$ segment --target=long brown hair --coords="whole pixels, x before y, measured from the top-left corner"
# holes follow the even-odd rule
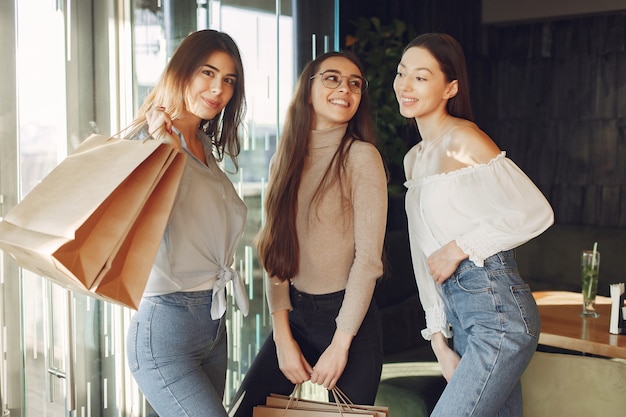
[[[313,109],[311,102],[311,77],[318,73],[321,63],[332,57],[342,57],[348,59],[358,67],[360,72],[364,74],[362,65],[355,55],[347,52],[331,52],[321,55],[306,65],[301,74],[297,83],[296,90],[287,112],[286,119],[277,149],[270,171],[270,179],[265,201],[266,221],[257,238],[257,247],[260,261],[269,274],[282,280],[290,279],[297,274],[299,265],[299,247],[296,227],[297,197],[312,127]],[[360,140],[374,144],[376,139],[371,117],[368,93],[366,89],[362,94],[359,106],[354,116],[349,122],[343,139],[316,190],[313,200],[319,202],[324,191],[338,180],[341,184],[342,173],[346,162],[349,149],[354,140]]]
[[[414,47],[419,47],[428,50],[438,62],[448,82],[457,80],[458,84],[458,91],[456,95],[449,99],[446,107],[449,114],[453,116],[462,118],[473,121],[469,90],[469,81],[464,54],[461,46],[458,41],[449,34],[441,33],[425,33],[415,38],[405,47],[404,51]]]
[[[240,151],[240,144],[238,130],[242,123],[246,108],[244,71],[239,50],[233,39],[225,33],[213,30],[201,30],[190,34],[183,40],[174,53],[166,67],[160,79],[142,104],[130,128],[131,136],[139,130],[146,123],[146,112],[157,106],[163,106],[173,119],[181,118],[187,111],[184,97],[190,81],[209,56],[218,51],[225,52],[231,56],[235,65],[237,76],[234,92],[232,97],[221,113],[211,120],[203,120],[199,126],[210,138],[216,151],[218,160],[223,160],[225,154],[231,158],[236,169],[237,165],[237,157]]]

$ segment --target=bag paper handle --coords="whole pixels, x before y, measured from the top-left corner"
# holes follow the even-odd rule
[[[295,400],[296,407],[301,397],[301,388],[302,388],[301,384],[296,384],[293,391],[292,392],[289,396],[289,398],[286,408],[285,406],[285,411],[287,408],[288,410],[291,405],[294,399],[296,399]]]
[[[337,403],[341,403],[344,406],[349,410],[352,410],[351,406],[355,405],[354,404],[341,389],[337,386],[335,386],[332,390],[332,392],[335,398]]]
[[[336,386],[331,390],[335,399],[335,403],[339,412],[340,416],[343,416],[344,409],[351,411],[354,404],[346,395],[343,391]],[[289,396],[288,402],[285,408],[285,411],[289,409],[293,401],[295,400],[296,407],[301,398],[302,384],[296,384],[293,391]]]

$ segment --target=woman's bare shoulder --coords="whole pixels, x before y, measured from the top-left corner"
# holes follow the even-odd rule
[[[501,153],[500,149],[490,137],[474,123],[466,120],[460,119],[451,129],[449,133],[449,138],[448,147],[450,151],[457,155],[469,165],[487,163]]]

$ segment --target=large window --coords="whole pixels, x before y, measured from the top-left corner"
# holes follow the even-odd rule
[[[118,315],[122,309],[81,294],[75,294],[28,270],[17,270],[8,279],[12,283],[20,282],[20,298],[4,298],[5,311],[12,315],[19,311],[20,334],[9,334],[11,339],[21,341],[21,375],[12,372],[13,363],[6,364],[11,375],[6,386],[11,401],[7,403],[12,415],[47,417],[65,416],[69,411],[81,416],[96,410],[101,417],[114,416],[123,408],[124,395],[116,396],[108,393],[123,392],[123,374],[116,378],[116,372],[125,361],[120,352],[120,336],[124,331]],[[90,3],[52,2],[45,0],[16,0],[15,5],[15,26],[16,50],[15,55],[17,130],[13,138],[17,147],[18,201],[23,197],[68,154],[71,149],[96,128],[95,107],[104,105],[94,95],[94,47],[81,41],[93,30]]]
[[[236,255],[236,268],[244,278],[251,302],[249,317],[243,317],[231,299],[227,314],[229,334],[229,367],[225,403],[229,403],[272,326],[265,298],[264,275],[251,244],[263,221],[262,206],[269,162],[274,153],[299,66],[320,51],[336,47],[336,14],[338,0],[301,1],[289,0],[1,0],[0,5],[0,51],[4,53],[0,87],[0,218],[91,133],[114,134],[128,125],[145,96],[157,80],[173,51],[189,32],[210,27],[231,34],[241,50],[245,72],[248,109],[243,130],[239,172],[229,175],[248,208],[248,222]],[[12,416],[62,417],[67,415],[113,417],[148,417],[151,411],[126,368],[124,344],[126,329],[133,311],[64,289],[31,272],[21,270],[5,255],[0,256],[0,352],[0,416],[5,409]],[[225,161],[225,171],[232,171],[232,165]]]

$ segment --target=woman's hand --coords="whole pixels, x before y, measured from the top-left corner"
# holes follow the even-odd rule
[[[311,374],[313,373],[313,369],[303,355],[296,341],[292,338],[276,343],[276,348],[279,366],[280,370],[291,383],[296,384],[300,384],[311,379]]]
[[[433,334],[431,340],[431,346],[439,364],[445,379],[449,382],[460,361],[460,356],[448,346],[447,340],[443,334],[438,332]]]
[[[302,353],[299,346],[293,337],[289,323],[288,310],[278,310],[272,314],[273,336],[276,347],[279,368],[288,380],[294,384],[300,384],[310,379],[313,369]]]
[[[159,137],[161,135],[165,132],[171,134],[173,125],[170,115],[165,111],[165,107],[154,107],[146,112],[146,121],[148,125],[148,130],[151,135],[155,137]]]
[[[311,382],[322,385],[325,389],[332,390],[341,376],[347,363],[349,350],[353,336],[338,329],[337,329],[332,340],[330,345],[324,351],[315,365],[311,378]]]
[[[468,258],[468,255],[463,252],[457,245],[455,241],[453,240],[432,253],[427,259],[427,263],[431,274],[436,283],[440,285],[444,282],[455,272],[462,260]]]

